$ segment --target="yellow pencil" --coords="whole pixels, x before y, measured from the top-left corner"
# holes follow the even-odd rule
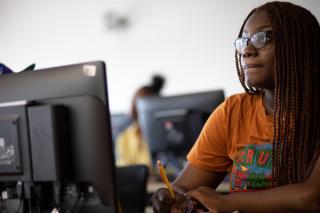
[[[157,167],[158,165],[160,175],[163,181],[167,187],[169,191],[172,198],[175,198],[175,194],[171,185],[168,179],[164,168],[160,160],[157,161]]]

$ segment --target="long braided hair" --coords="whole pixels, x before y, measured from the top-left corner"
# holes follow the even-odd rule
[[[313,169],[320,152],[320,102],[319,104],[320,93],[320,27],[316,18],[306,9],[288,2],[269,2],[254,10],[249,14],[241,28],[238,37],[241,37],[244,26],[249,17],[258,9],[264,9],[268,15],[273,31],[273,37],[275,45],[274,66],[274,77],[275,81],[274,96],[274,111],[273,115],[274,127],[273,150],[273,187],[288,184],[301,182],[307,179]],[[245,81],[245,77],[244,72],[241,66],[241,56],[236,52],[235,56],[236,60],[237,72],[241,83],[247,93],[252,94],[257,94],[262,92],[262,90],[248,86]]]

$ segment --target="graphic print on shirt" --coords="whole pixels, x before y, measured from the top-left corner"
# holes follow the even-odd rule
[[[237,158],[234,161],[232,170],[231,175],[231,192],[244,191],[252,191],[262,189],[270,188],[272,183],[272,144],[250,144],[239,150]]]

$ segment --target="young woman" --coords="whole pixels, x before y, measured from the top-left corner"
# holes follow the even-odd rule
[[[270,2],[255,9],[250,13],[245,21],[235,42],[236,52],[236,64],[240,81],[247,93],[233,95],[214,111],[208,120],[194,146],[187,157],[189,162],[181,174],[172,184],[176,192],[176,198],[172,199],[166,189],[159,189],[152,197],[154,212],[178,212],[185,208],[186,197],[184,192],[204,208],[212,212],[231,212],[235,211],[246,212],[320,212],[320,160],[319,156],[320,148],[320,47],[320,29],[318,21],[308,10],[288,2]],[[231,193],[227,195],[221,195],[213,191],[229,172]]]

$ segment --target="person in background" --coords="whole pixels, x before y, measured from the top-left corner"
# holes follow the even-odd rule
[[[152,81],[150,85],[147,85],[140,88],[135,92],[132,102],[131,109],[132,124],[120,134],[116,139],[115,145],[116,157],[116,162],[117,166],[121,166],[135,164],[146,164],[150,169],[152,165],[151,156],[147,144],[142,134],[139,124],[138,120],[137,103],[137,99],[141,97],[159,95],[162,88],[163,88],[165,81],[164,77],[158,75],[152,76]]]
[[[154,212],[190,212],[195,209],[202,209],[213,213],[224,212],[259,213],[320,212],[320,58],[320,26],[316,18],[306,9],[288,2],[269,2],[253,10],[244,21],[235,44],[236,51],[235,58],[239,79],[246,93],[233,95],[225,100],[210,116],[194,146],[188,154],[188,164],[172,184],[176,195],[171,197],[168,190],[164,188],[159,189],[152,197]],[[228,172],[230,175],[230,194],[223,195],[216,192],[215,189]]]

